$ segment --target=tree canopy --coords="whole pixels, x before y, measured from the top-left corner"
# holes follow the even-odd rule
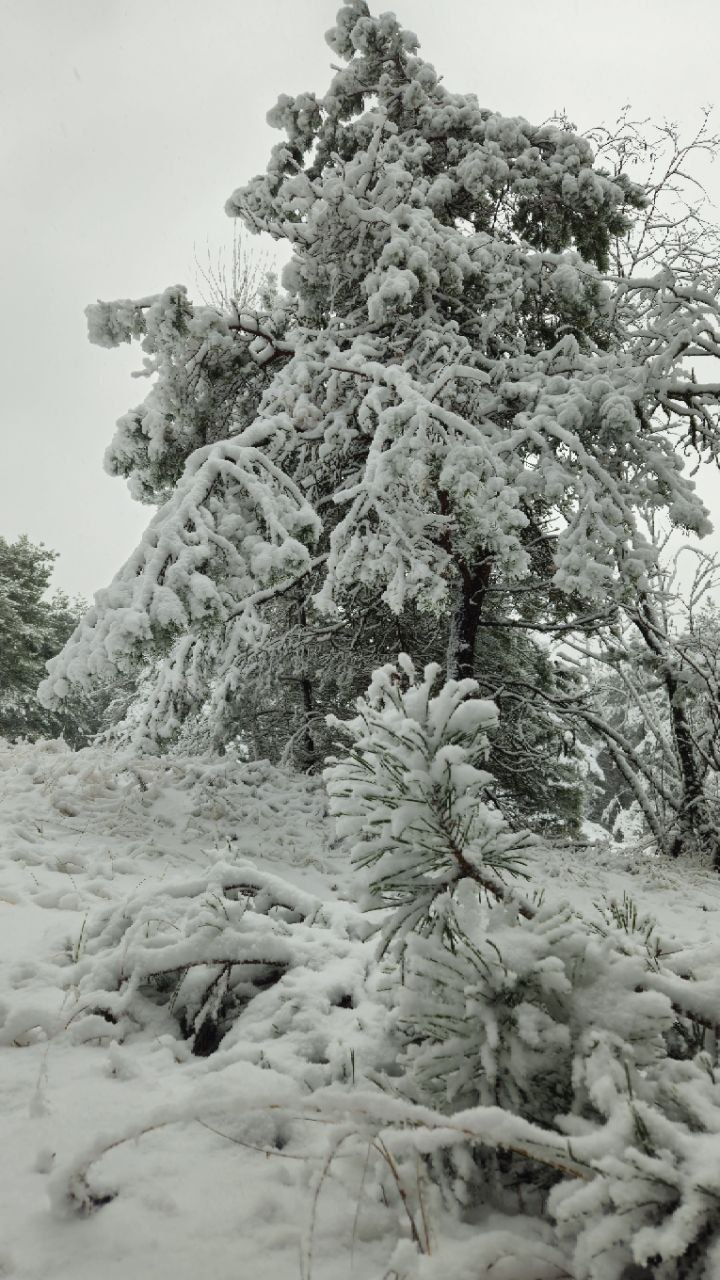
[[[684,464],[683,448],[717,456],[719,384],[698,377],[697,363],[720,354],[720,308],[696,240],[697,210],[674,237],[667,232],[662,199],[677,198],[683,170],[678,160],[664,182],[631,180],[638,143],[630,121],[591,142],[563,120],[536,125],[483,108],[474,95],[452,93],[393,15],[372,16],[363,0],[343,6],[327,40],[341,64],[324,95],[281,96],[267,118],[282,134],[265,171],[231,194],[226,210],[252,232],[266,232],[291,251],[279,286],[216,306],[193,303],[181,285],[138,300],[97,303],[87,309],[91,340],[107,347],[138,340],[154,383],[144,402],[120,419],[105,462],[140,499],[159,506],[139,547],[90,609],[50,671],[41,696],[52,705],[72,688],[152,660],[157,673],[140,721],[146,742],[168,742],[193,715],[216,727],[244,706],[246,741],[268,739],[262,725],[274,724],[273,749],[300,743],[304,760],[322,759],[324,714],[349,706],[373,667],[402,648],[418,659],[443,659],[449,675],[483,677],[481,635],[523,628],[532,647],[544,633],[600,631],[623,610],[644,617],[656,598],[657,551],[650,530],[658,517],[702,535],[711,525]],[[340,654],[345,671],[341,692],[335,679]]]

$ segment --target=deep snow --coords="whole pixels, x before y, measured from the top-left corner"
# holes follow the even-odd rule
[[[97,747],[74,754],[59,743],[0,747],[0,1100],[2,1159],[0,1178],[0,1275],[35,1280],[125,1280],[130,1275],[155,1279],[284,1280],[311,1273],[319,1280],[382,1278],[399,1238],[408,1236],[408,1219],[387,1167],[357,1126],[313,1111],[313,1091],[333,1082],[339,1098],[355,1094],[359,1113],[383,1027],[367,921],[353,907],[354,875],[328,816],[321,782],[231,760],[137,759]],[[280,878],[297,912],[278,907],[276,933],[286,964],[280,980],[255,995],[213,1055],[194,1057],[166,1008],[134,1003],[132,968],[145,953],[136,932],[118,933],[126,967],[127,1010],[139,1019],[128,1035],[96,1009],[94,956],[101,925],[129,901],[134,924],[143,919],[147,946],[183,933],[183,915],[168,916],[169,887],[207,878],[210,898],[225,872],[244,865],[249,875]],[[596,843],[585,850],[548,851],[532,865],[532,883],[591,912],[598,901],[628,892],[665,930],[696,946],[719,935],[720,881],[702,868],[679,868]],[[503,1255],[501,1219],[486,1223],[485,1261]],[[443,1223],[428,1187],[424,1193],[431,1232],[443,1234]],[[433,1259],[426,1258],[421,1275],[435,1278]]]

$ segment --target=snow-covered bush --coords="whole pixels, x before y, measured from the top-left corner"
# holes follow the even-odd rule
[[[556,1260],[548,1253],[547,1274],[570,1275],[575,1280],[624,1280],[636,1264],[658,1280],[714,1277],[720,1256],[720,1085],[712,1029],[720,1014],[717,992],[695,966],[707,969],[708,957],[684,958],[629,901],[611,904],[591,922],[563,903],[544,905],[513,894],[501,874],[517,870],[522,841],[487,802],[491,780],[481,765],[494,719],[493,705],[473,697],[473,681],[451,681],[431,696],[437,672],[430,667],[420,682],[406,656],[395,668],[381,668],[345,730],[351,740],[350,754],[327,769],[328,787],[341,834],[350,838],[354,861],[370,871],[369,907],[384,908],[387,995],[397,1055],[392,1071],[377,1081],[412,1107],[405,1115],[414,1135],[404,1138],[404,1150],[427,1157],[431,1175],[460,1215],[524,1208],[549,1228],[568,1271],[552,1271]],[[524,1241],[511,1274],[532,1280]],[[434,1274],[425,1262],[407,1275]],[[436,1117],[428,1130],[427,1105]]]
[[[401,654],[396,665],[377,669],[366,696],[357,700],[358,715],[348,722],[332,721],[352,742],[347,756],[330,763],[325,772],[331,811],[337,817],[338,832],[352,841],[351,856],[358,867],[369,869],[367,907],[393,907],[385,939],[418,928],[426,931],[443,918],[449,894],[466,878],[493,897],[504,898],[508,893],[505,876],[523,874],[525,852],[534,844],[530,835],[510,830],[492,799],[492,777],[483,767],[489,748],[488,732],[497,724],[497,710],[491,701],[470,697],[478,690],[475,680],[449,680],[433,695],[441,670],[437,664],[428,664],[420,681],[408,655]]]
[[[455,934],[451,948],[432,938],[411,938],[404,957],[404,981],[397,1004],[397,1020],[405,1035],[404,1069],[425,1096],[433,1095],[440,1105],[499,1105],[546,1125],[576,1102],[572,1077],[574,1056],[593,1035],[619,1037],[628,1044],[627,1064],[645,1068],[664,1054],[663,1036],[675,1021],[666,997],[642,988],[648,957],[642,944],[621,944],[615,932],[594,933],[567,905],[541,906],[530,921],[502,905],[487,908],[472,898],[454,903]],[[626,993],[623,1002],[617,1002],[618,992]]]
[[[183,1034],[195,1055],[206,1056],[214,1051],[243,1010],[258,993],[274,985],[293,968],[314,964],[323,949],[315,935],[323,931],[347,939],[353,933],[349,913],[325,903],[250,863],[217,863],[204,874],[142,886],[118,906],[98,909],[87,919],[80,942],[74,946],[64,984],[76,994],[77,1006],[68,1020],[76,1039],[123,1039],[145,1026]],[[363,934],[358,920],[353,936]]]

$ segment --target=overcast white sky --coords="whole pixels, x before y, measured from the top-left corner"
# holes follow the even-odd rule
[[[233,232],[222,206],[232,189],[263,168],[274,135],[264,117],[280,92],[325,91],[332,55],[322,38],[339,5],[331,0],[0,0],[0,283],[0,433],[0,534],[10,539],[23,532],[61,553],[55,581],[67,591],[86,595],[105,584],[133,548],[151,513],[130,500],[123,482],[103,474],[102,455],[118,415],[142,398],[147,385],[128,376],[141,362],[132,350],[106,351],[88,346],[83,309],[93,299],[138,296],[177,282],[195,284],[194,250],[229,246]],[[701,106],[719,101],[720,8],[699,0],[513,0],[397,0],[396,13],[420,36],[423,54],[443,72],[449,88],[477,93],[483,105],[538,120],[564,107],[581,128],[612,117],[629,100],[638,113],[696,124]],[[720,161],[707,179],[720,204]]]

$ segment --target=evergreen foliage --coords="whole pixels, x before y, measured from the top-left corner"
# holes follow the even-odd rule
[[[720,1164],[717,1157],[720,1116],[720,1089],[712,1029],[717,1009],[713,989],[691,975],[678,980],[672,949],[626,896],[590,922],[564,903],[540,905],[509,890],[501,873],[517,869],[518,837],[509,837],[500,818],[484,804],[488,775],[476,767],[486,748],[485,729],[495,716],[492,705],[474,697],[473,682],[449,682],[430,697],[436,673],[431,667],[419,683],[407,657],[377,673],[357,716],[343,727],[351,742],[350,754],[327,769],[327,784],[340,832],[350,839],[356,864],[370,869],[370,908],[384,907],[381,954],[390,955],[387,994],[399,1057],[390,1075],[378,1083],[415,1105],[430,1106],[453,1120],[435,1142],[426,1126],[416,1148],[429,1156],[431,1172],[457,1210],[518,1206],[537,1215],[539,1240],[553,1221],[558,1254],[575,1280],[624,1280],[631,1274],[674,1280],[678,1276],[711,1279],[720,1251]],[[494,1115],[494,1107],[513,1118],[505,1139],[472,1138],[473,1126]],[[527,849],[527,875],[541,851]]]
[[[407,655],[401,655],[396,667],[387,666],[376,671],[366,697],[358,700],[358,716],[340,726],[351,739],[352,753],[327,768],[325,775],[332,813],[338,815],[338,832],[352,839],[352,858],[359,867],[369,868],[368,907],[393,906],[390,928],[402,935],[416,928],[428,931],[439,921],[442,931],[444,905],[459,883],[467,878],[494,896],[505,897],[503,875],[521,873],[523,852],[531,843],[527,834],[512,831],[487,795],[492,778],[480,765],[486,760],[489,746],[487,731],[496,724],[497,712],[492,702],[467,697],[477,688],[474,681],[449,681],[433,698],[432,690],[440,673],[438,665],[428,665],[420,682]]]
[[[81,940],[70,956],[64,985],[80,995],[80,1005],[72,1021],[74,1039],[80,1042],[97,1037],[121,1042],[145,1027],[158,1024],[158,1009],[163,1009],[167,1026],[187,1039],[191,1053],[199,1057],[212,1054],[243,1011],[257,994],[274,986],[296,967],[314,964],[318,943],[309,925],[324,929],[334,923],[342,936],[353,936],[343,913],[251,864],[218,862],[209,874],[168,882],[161,902],[144,886],[118,907],[96,910],[84,926]],[[355,933],[362,933],[362,922],[356,922]]]
[[[489,757],[496,799],[506,818],[514,826],[527,827],[547,838],[574,838],[579,831],[585,797],[584,767],[574,728],[562,714],[556,700],[562,689],[562,662],[551,646],[541,645],[526,628],[482,626],[475,656],[474,672],[480,693],[495,700],[500,718],[492,733]]]
[[[55,554],[40,544],[31,543],[25,535],[12,542],[0,537],[0,735],[10,739],[64,736],[71,745],[78,746],[89,740],[98,728],[102,694],[91,697],[76,690],[67,704],[55,710],[48,710],[38,702],[36,691],[47,661],[56,655],[76,627],[84,609],[83,601],[71,601],[61,592],[47,596]]]
[[[196,306],[180,285],[154,296],[89,307],[90,337],[106,347],[139,340],[155,382],[144,404],[120,421],[106,460],[110,471],[127,477],[136,496],[162,504],[142,545],[85,618],[43,688],[46,702],[61,700],[71,688],[148,661],[155,675],[142,716],[144,741],[170,744],[188,720],[221,739],[218,724],[244,720],[244,747],[317,767],[325,751],[321,724],[326,711],[346,712],[371,670],[402,648],[420,662],[444,660],[449,675],[483,678],[484,631],[529,633],[511,640],[506,664],[499,639],[487,678],[508,686],[513,662],[550,672],[530,635],[576,627],[585,633],[652,592],[656,551],[646,532],[657,511],[701,534],[709,523],[677,450],[683,441],[711,454],[718,447],[713,386],[692,376],[686,360],[714,352],[718,305],[680,248],[672,253],[657,227],[663,187],[645,192],[622,168],[638,160],[630,141],[596,140],[601,155],[564,120],[538,126],[482,108],[473,96],[452,93],[391,14],[372,18],[363,0],[344,6],[327,40],[342,63],[325,95],[281,96],[268,118],[285,136],[272,151],[267,171],[234,192],[226,207],[252,231],[266,232],[291,250],[279,288]],[[513,821],[548,827],[536,777],[539,751],[553,756],[551,796],[563,802],[562,826],[571,831],[575,801],[554,710],[540,697],[526,711],[507,693],[507,741],[497,753],[497,772]],[[338,651],[352,670],[342,692],[334,679]],[[367,646],[352,644],[368,613]]]

